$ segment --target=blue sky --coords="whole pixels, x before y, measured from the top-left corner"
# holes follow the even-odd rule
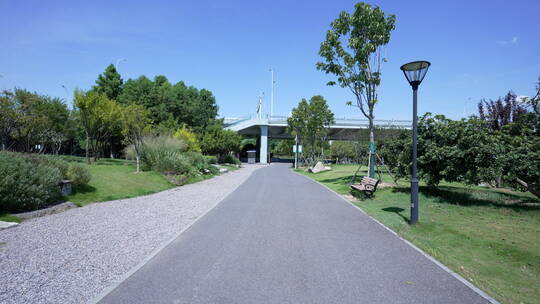
[[[205,1],[36,1],[2,0],[0,4],[2,15],[0,22],[0,88],[20,87],[63,98],[70,97],[74,88],[89,88],[107,65],[123,58],[119,70],[124,79],[163,74],[172,82],[183,80],[188,84],[211,90],[216,96],[222,116],[254,114],[259,92],[265,91],[265,109],[269,110],[270,67],[274,67],[276,81],[274,113],[286,115],[302,98],[319,94],[326,97],[337,117],[361,117],[358,109],[346,106],[345,102],[353,98],[346,89],[324,86],[331,77],[315,69],[315,63],[319,60],[318,49],[330,22],[343,10],[352,11],[355,1]],[[380,102],[376,109],[376,119],[410,119],[412,114],[410,88],[399,69],[400,65],[409,61],[421,59],[432,61],[432,66],[420,88],[419,111],[445,114],[454,119],[474,112],[480,98],[497,98],[511,89],[519,95],[533,95],[535,82],[540,74],[540,44],[538,38],[540,1],[369,1],[397,17],[396,29],[387,48],[388,61],[383,68]]]

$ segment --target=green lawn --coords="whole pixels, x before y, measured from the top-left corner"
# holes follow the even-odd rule
[[[131,162],[123,160],[115,160],[105,159],[90,165],[82,164],[90,171],[92,178],[88,185],[76,187],[74,193],[67,198],[69,200],[81,206],[94,202],[99,202],[132,197],[149,194],[165,190],[174,187],[164,176],[156,172],[151,171],[135,173],[135,167]]]
[[[402,180],[399,187],[379,189],[372,199],[359,200],[348,196],[358,206],[406,239],[410,241],[464,277],[502,303],[539,303],[540,293],[540,202],[528,193],[495,190],[478,187],[469,187],[456,183],[442,183],[438,188],[420,187],[420,222],[413,227],[408,225],[410,200],[408,182]],[[357,167],[348,165],[335,165],[331,171],[314,174],[298,171],[302,174],[317,180],[340,194],[350,195],[348,183]],[[381,179],[385,182],[392,182],[388,175],[383,175]],[[364,169],[360,175],[366,174]]]

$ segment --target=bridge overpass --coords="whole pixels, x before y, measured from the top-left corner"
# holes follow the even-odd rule
[[[228,117],[224,118],[224,124],[226,129],[235,131],[243,135],[251,135],[258,136],[260,163],[268,163],[268,138],[289,139],[295,138],[291,134],[287,132],[287,116],[268,116],[264,117],[250,116],[244,117]],[[329,127],[328,140],[357,140],[361,131],[369,128],[368,119],[336,118],[334,124]],[[385,130],[408,129],[412,128],[412,121],[404,120],[374,120],[375,126],[381,133]]]

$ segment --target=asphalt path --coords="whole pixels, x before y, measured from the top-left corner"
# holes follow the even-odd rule
[[[253,173],[249,179],[212,210],[104,297],[100,303],[329,303],[489,303],[484,298],[386,229],[321,185],[293,172],[285,164],[274,164]]]

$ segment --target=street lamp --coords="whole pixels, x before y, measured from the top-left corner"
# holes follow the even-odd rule
[[[431,63],[426,61],[415,61],[403,65],[400,67],[413,90],[413,160],[412,167],[411,190],[411,207],[410,224],[416,224],[418,220],[419,209],[418,198],[418,190],[419,188],[417,174],[417,91],[419,86],[426,74]]]
[[[125,62],[128,60],[124,58],[120,58],[122,59],[117,59],[115,66],[115,68],[117,71],[118,73],[118,67],[121,62]]]

